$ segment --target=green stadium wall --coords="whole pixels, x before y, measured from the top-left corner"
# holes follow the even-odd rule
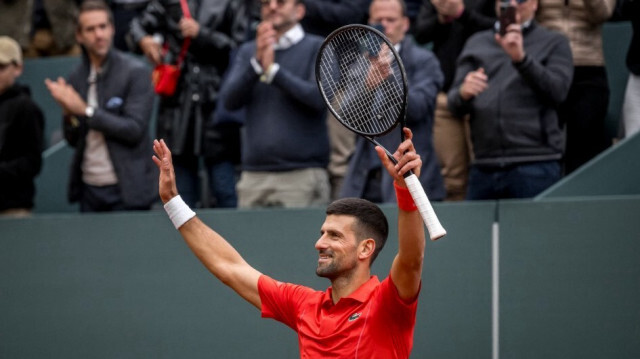
[[[640,334],[640,196],[598,198],[434,204],[448,234],[445,238],[427,244],[413,358],[491,358],[494,342],[504,358],[640,358]],[[293,358],[298,356],[296,335],[287,327],[270,319],[261,319],[258,311],[212,277],[191,253],[162,211],[138,213],[37,215],[29,219],[0,219],[0,358]],[[323,291],[329,283],[313,274],[317,254],[313,246],[325,215],[322,209],[284,210],[202,210],[199,217],[225,235],[247,260],[259,270],[280,280],[297,282]],[[374,265],[373,273],[385,277],[397,246],[394,206],[383,206],[392,223],[390,242]],[[499,306],[492,310],[493,283],[499,283]],[[499,282],[492,281],[492,260],[499,258]],[[499,335],[492,337],[492,322],[499,325]],[[500,257],[492,255],[492,242],[496,245]],[[491,235],[494,222],[500,230]]]

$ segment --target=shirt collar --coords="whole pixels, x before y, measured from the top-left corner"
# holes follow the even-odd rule
[[[283,50],[287,49],[296,44],[302,40],[305,34],[301,24],[297,24],[283,34],[278,40],[278,41],[274,46],[274,50]]]
[[[366,301],[371,295],[375,289],[380,283],[378,277],[374,275],[370,277],[371,278],[352,293],[346,297],[340,299],[340,300],[349,299],[357,301],[362,303]],[[322,302],[322,305],[325,306],[333,305],[331,294],[333,289],[330,286],[325,292]]]

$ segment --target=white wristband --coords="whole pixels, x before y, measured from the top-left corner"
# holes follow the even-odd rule
[[[164,208],[173,224],[176,229],[178,229],[185,223],[196,215],[196,214],[182,199],[180,195],[177,195],[165,204],[164,203]]]

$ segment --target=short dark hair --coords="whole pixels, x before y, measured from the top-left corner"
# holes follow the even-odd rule
[[[114,23],[113,14],[110,7],[105,1],[101,0],[85,0],[80,4],[78,14],[76,18],[76,30],[78,31],[80,30],[79,17],[82,13],[92,11],[105,11],[108,16],[109,23],[113,25]]]
[[[354,231],[359,241],[369,238],[374,239],[376,246],[375,250],[371,259],[371,265],[377,257],[386,242],[389,230],[388,222],[386,217],[379,207],[370,201],[358,198],[343,198],[333,202],[326,208],[326,215],[345,215],[354,217],[356,219]]]

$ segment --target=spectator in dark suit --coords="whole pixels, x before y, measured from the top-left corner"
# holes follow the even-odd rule
[[[408,81],[407,127],[411,128],[414,135],[414,144],[423,161],[423,166],[419,179],[430,199],[441,200],[446,196],[439,167],[433,148],[432,132],[434,107],[437,94],[442,85],[443,78],[438,61],[431,52],[414,44],[411,38],[406,36],[409,26],[409,21],[406,15],[406,8],[403,0],[372,0],[369,12],[369,23],[373,25],[382,25],[386,36],[398,49],[406,70]],[[355,153],[349,162],[349,166],[341,192],[341,197],[359,197],[375,202],[396,202],[395,193],[392,180],[386,176],[382,176],[382,167],[373,146],[362,137],[357,137]],[[400,141],[400,127],[387,134],[378,140],[385,148],[395,148]]]

